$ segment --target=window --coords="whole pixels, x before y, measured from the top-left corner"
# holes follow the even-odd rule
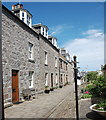
[[[44,27],[43,30],[42,34],[44,35]]]
[[[56,86],[58,84],[58,80],[57,73],[56,74],[56,79],[55,77],[56,81]]]
[[[33,59],[33,44],[31,43],[29,43],[29,59]]]
[[[55,56],[55,67],[57,67],[57,58]]]
[[[30,18],[28,14],[27,16],[27,20],[30,21]]]
[[[47,52],[45,52],[45,63],[47,66]]]
[[[68,82],[68,75],[66,75],[66,82]]]
[[[22,17],[24,17],[24,12],[22,12]]]
[[[46,37],[47,35],[47,28],[46,30]]]
[[[67,62],[66,64],[66,71],[67,69]]]
[[[22,18],[23,23],[24,22],[24,18]]]
[[[45,86],[48,86],[48,73],[45,73]]]
[[[30,23],[27,19],[27,25],[29,26]]]
[[[34,72],[33,71],[29,71],[29,88],[32,88],[33,86],[33,74]]]
[[[60,67],[62,70],[62,60],[60,60]]]
[[[60,80],[62,83],[62,75],[61,73]]]

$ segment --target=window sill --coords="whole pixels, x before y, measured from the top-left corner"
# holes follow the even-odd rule
[[[48,66],[48,64],[45,64],[45,66]]]
[[[29,62],[35,63],[34,59],[28,59]]]

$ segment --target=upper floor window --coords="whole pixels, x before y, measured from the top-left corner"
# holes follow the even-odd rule
[[[33,74],[34,72],[33,71],[29,71],[29,88],[32,88],[33,86]]]
[[[29,59],[33,59],[33,44],[31,43],[29,43]]]
[[[22,17],[24,17],[24,12],[22,12]]]
[[[47,66],[47,52],[45,52],[45,63]]]
[[[62,70],[62,60],[60,60],[60,67]]]
[[[22,18],[23,23],[24,22],[24,18]]]
[[[66,62],[66,69],[67,71],[67,66],[68,66]]]
[[[44,36],[44,27],[42,33]]]
[[[57,58],[57,57],[55,57],[55,67],[57,67],[57,61],[58,63]]]
[[[27,25],[29,26],[30,23],[27,19]]]
[[[28,14],[27,16],[27,20],[30,21],[30,18]]]
[[[48,35],[47,28],[46,30],[46,37]]]

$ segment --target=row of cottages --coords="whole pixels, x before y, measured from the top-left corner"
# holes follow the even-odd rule
[[[23,9],[23,8],[22,4],[17,4],[12,6],[12,11],[8,10],[5,6],[2,6],[2,53],[3,75],[3,82],[4,102],[7,103],[11,102],[12,103],[18,102],[23,99],[23,90],[28,89],[32,90],[31,91],[31,95],[32,97],[37,93],[35,92],[39,93],[44,92],[45,88],[45,86],[50,88],[48,89],[50,89],[58,87],[62,87],[62,86],[67,84],[68,83],[73,83],[73,65],[70,61],[70,56],[66,51],[65,49],[59,49],[57,46],[57,40],[55,37],[51,36],[48,35],[48,27],[44,25],[40,24],[38,24],[32,25],[32,16],[28,10]]]

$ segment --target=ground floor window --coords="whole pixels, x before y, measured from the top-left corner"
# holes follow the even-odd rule
[[[56,72],[56,84],[58,84],[58,74]]]
[[[45,73],[45,86],[49,85],[48,84],[48,73]]]
[[[33,76],[34,72],[33,71],[29,71],[29,88],[32,88],[33,86]]]

